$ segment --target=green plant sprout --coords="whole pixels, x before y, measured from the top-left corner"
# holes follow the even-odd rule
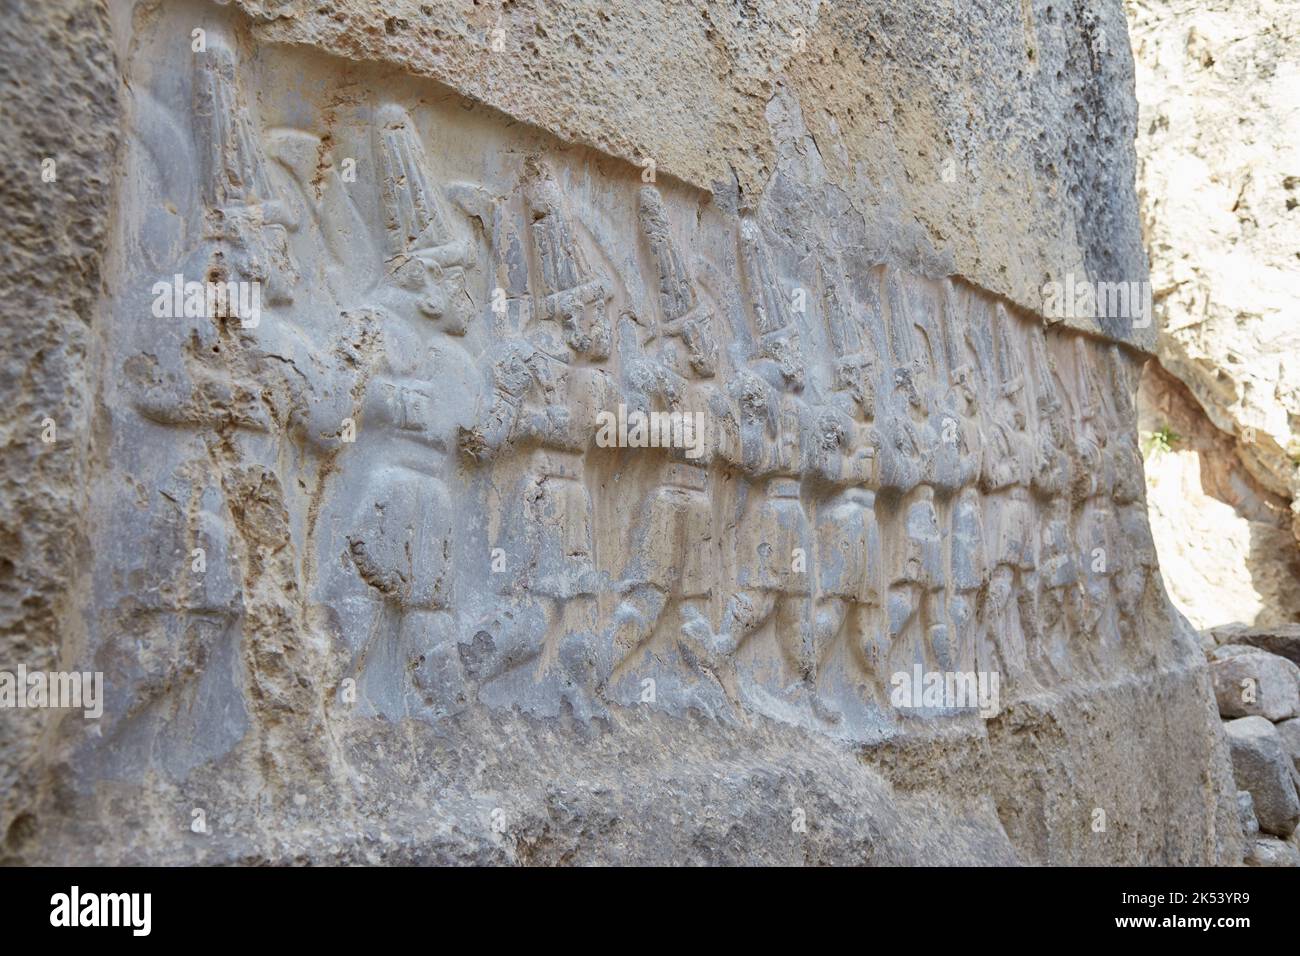
[[[1166,425],[1153,432],[1147,433],[1144,440],[1144,451],[1147,458],[1172,451],[1174,446],[1183,440],[1183,436],[1176,433],[1170,426]]]

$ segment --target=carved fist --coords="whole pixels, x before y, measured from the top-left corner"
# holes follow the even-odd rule
[[[516,345],[504,351],[496,361],[494,367],[494,377],[496,386],[501,392],[514,398],[521,398],[528,390],[533,378],[524,349]]]

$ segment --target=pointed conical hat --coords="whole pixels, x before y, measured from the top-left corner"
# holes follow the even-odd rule
[[[472,254],[468,244],[457,237],[440,191],[429,180],[427,159],[415,125],[406,110],[396,104],[384,103],[375,113],[374,140],[384,221],[386,254],[391,261],[414,256],[443,265],[468,265]]]
[[[210,208],[223,209],[256,204],[274,199],[265,159],[253,120],[240,95],[236,75],[236,62],[232,47],[222,35],[214,34],[209,37],[206,52],[195,56],[193,82],[194,112],[193,121],[199,150],[204,198]]]

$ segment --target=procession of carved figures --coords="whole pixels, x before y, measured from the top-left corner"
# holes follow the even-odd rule
[[[336,165],[309,182],[294,174],[294,152],[317,152],[321,137],[299,130],[262,131],[239,83],[234,45],[214,36],[193,69],[189,124],[202,225],[150,265],[162,274],[261,284],[264,310],[256,329],[224,316],[138,321],[139,304],[122,304],[121,389],[147,428],[118,460],[139,497],[121,504],[127,522],[149,513],[152,552],[118,556],[104,576],[134,589],[105,629],[150,638],[130,680],[185,685],[194,708],[218,696],[212,681],[241,684],[247,696],[306,713],[351,679],[361,704],[386,715],[451,713],[473,698],[508,704],[542,692],[585,708],[644,701],[647,679],[703,700],[755,700],[754,687],[805,703],[829,724],[851,709],[887,711],[889,675],[902,670],[993,671],[1026,690],[1099,674],[1116,655],[1143,653],[1142,605],[1155,585],[1133,422],[1134,361],[1117,346],[1051,330],[958,280],[925,280],[891,267],[852,270],[828,242],[800,275],[777,274],[769,212],[761,203],[732,217],[730,248],[697,248],[660,190],[628,167],[626,236],[645,274],[630,284],[577,211],[554,160],[540,153],[518,157],[513,190],[437,180],[414,116],[395,102],[372,103],[370,128],[354,133],[357,183],[341,188]],[[703,413],[703,450],[598,447],[597,413],[618,408]],[[157,720],[181,720],[175,704]]]

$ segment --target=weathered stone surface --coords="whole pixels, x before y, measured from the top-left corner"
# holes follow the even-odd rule
[[[1241,644],[1211,644],[1206,653],[1207,659],[1211,662],[1220,662],[1243,656],[1259,656],[1274,658],[1278,657],[1259,648]]]
[[[1270,627],[1251,627],[1235,624],[1212,628],[1213,639],[1220,645],[1252,646],[1285,658],[1300,666],[1300,624],[1279,625]]]
[[[1300,717],[1278,722],[1276,728],[1281,739],[1284,750],[1292,760],[1297,772],[1300,773]]]
[[[1251,852],[1246,861],[1247,865],[1261,867],[1300,867],[1300,851],[1293,843],[1269,836],[1258,836],[1253,842]]]
[[[1221,716],[1231,718],[1258,715],[1274,722],[1293,717],[1300,711],[1300,669],[1286,659],[1252,648],[1242,648],[1244,653],[1223,655],[1232,645],[1216,648],[1217,659],[1210,662],[1210,671]]]
[[[7,320],[0,324],[0,583],[0,671],[23,664],[35,671],[56,668],[85,643],[87,628],[74,599],[88,544],[83,524],[95,412],[89,379],[111,217],[111,184],[118,141],[119,85],[103,5],[87,2],[7,3],[0,20],[0,200],[6,227],[0,245],[0,299],[6,304]],[[0,840],[25,838],[37,826],[32,810],[42,784],[42,751],[55,716],[51,711],[15,710],[0,708]]]
[[[417,0],[340,0],[324,6],[310,0],[239,0],[239,6],[257,16],[253,33],[266,41],[308,45],[351,60],[385,62],[414,75],[430,77],[517,118],[638,165],[652,159],[659,170],[716,195],[737,192],[743,201],[767,193],[782,162],[782,127],[804,127],[793,146],[825,166],[827,210],[850,214],[865,255],[931,277],[959,274],[1029,310],[1041,310],[1045,283],[1146,281],[1134,186],[1132,64],[1122,7],[1110,2],[1079,8],[1044,2],[981,8],[977,16],[945,2],[836,4],[807,0],[634,4],[608,9],[607,0],[422,3]],[[1065,314],[1065,324],[1153,349],[1155,323],[1119,314],[1101,319]]]
[[[1284,751],[1280,736],[1272,724],[1262,717],[1250,716],[1226,722],[1224,726],[1230,749],[1235,779],[1239,787],[1251,792],[1257,819],[1262,830],[1284,838],[1292,834],[1300,820],[1300,796],[1297,792],[1294,772],[1290,758]]]
[[[1255,813],[1253,799],[1249,791],[1239,790],[1237,794],[1239,817],[1246,846],[1251,846],[1259,833],[1259,824]]]
[[[695,19],[620,3],[617,26],[595,6],[342,4],[120,3],[95,36],[114,51],[124,110],[92,355],[74,378],[92,406],[73,426],[83,566],[52,582],[69,614],[60,663],[105,674],[104,717],[52,720],[25,792],[6,805],[7,860],[125,862],[1215,863],[1243,858],[1232,771],[1197,639],[1164,596],[1146,516],[1132,398],[1149,332],[1125,320],[1043,322],[1037,289],[1055,276],[1145,280],[1130,188],[1132,103],[1119,5],[1066,13],[1044,4],[928,23],[924,8],[787,8],[808,28],[807,57],[770,57],[778,14],[704,3]],[[912,679],[959,672],[997,681],[995,700],[901,700]],[[678,425],[664,447],[643,447],[605,419],[653,412]],[[950,48],[996,54],[961,82],[932,62]],[[519,70],[480,68],[498,22]],[[239,305],[202,301],[218,282]]]

